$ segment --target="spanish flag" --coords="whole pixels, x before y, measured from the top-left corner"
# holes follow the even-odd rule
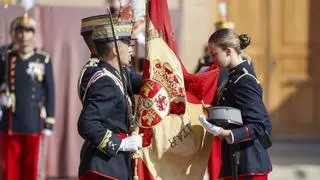
[[[147,4],[147,43],[147,58],[144,63],[143,80],[139,97],[136,118],[137,123],[139,127],[139,133],[143,133],[143,148],[134,154],[133,167],[134,179],[145,180],[161,179],[165,180],[188,179],[192,180],[197,179],[203,179],[205,173],[208,166],[212,143],[216,142],[210,134],[206,133],[198,121],[198,117],[204,113],[203,108],[203,103],[209,105],[213,100],[216,93],[219,70],[216,66],[212,66],[209,71],[195,75],[188,73],[178,55],[166,0],[149,0]],[[218,165],[219,157],[212,159],[217,159]]]

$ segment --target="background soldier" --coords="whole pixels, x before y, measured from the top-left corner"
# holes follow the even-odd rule
[[[83,77],[86,72],[87,71],[91,71],[95,68],[94,64],[97,64],[99,61],[97,52],[93,41],[92,38],[93,31],[95,26],[107,24],[105,23],[109,22],[108,15],[104,14],[105,15],[100,15],[87,17],[81,20],[81,35],[90,51],[91,55],[89,59],[83,67],[80,74],[78,81],[77,90],[78,88],[78,95],[80,99],[81,102],[83,102],[83,94],[86,90],[86,84],[84,84]],[[88,82],[88,80],[85,81]]]
[[[0,81],[1,87],[1,106],[4,111],[3,117],[0,123],[0,143],[2,149],[1,160],[4,164],[1,168],[4,176],[3,179],[28,179],[33,180],[37,179],[38,173],[39,148],[41,136],[41,132],[47,135],[51,135],[54,122],[54,85],[52,71],[52,67],[49,55],[40,50],[35,48],[35,28],[36,24],[35,20],[27,16],[18,17],[14,25],[14,29],[15,39],[18,46],[17,50],[10,52],[7,59],[1,59],[0,63],[1,71]]]
[[[109,19],[107,14],[102,14],[104,15],[99,15],[87,17],[81,20],[81,34],[83,38],[91,53],[91,58],[98,58],[98,55],[94,44],[92,40],[92,36],[93,32],[95,26],[103,25],[109,22]]]

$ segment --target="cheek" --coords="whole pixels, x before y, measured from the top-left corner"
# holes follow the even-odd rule
[[[221,66],[225,66],[227,63],[227,58],[222,54],[218,54],[220,55],[216,56],[215,60],[217,64],[219,64]]]
[[[222,62],[223,60],[223,56],[221,54],[217,54],[215,57],[215,60],[218,62]]]
[[[30,33],[27,35],[27,39],[32,40],[34,38],[34,34]]]
[[[128,48],[123,48],[122,51],[123,56],[128,56],[129,53]]]
[[[122,60],[123,61],[127,61],[128,57],[129,57],[129,53],[128,48],[124,47],[120,48],[122,49],[119,49],[120,56]]]

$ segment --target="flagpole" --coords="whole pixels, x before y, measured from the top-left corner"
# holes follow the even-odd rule
[[[115,35],[113,19],[112,20],[113,16],[113,12],[112,14],[110,8],[109,4],[107,4],[107,9],[109,14],[110,14],[109,18],[111,26],[111,28],[114,40],[115,47],[117,55],[117,59],[119,67],[119,69],[121,80],[123,84],[124,94],[126,99],[126,86],[124,78],[123,71],[121,63],[120,55],[118,46],[117,41],[116,35]]]
[[[148,57],[148,43],[147,45],[148,39],[148,32],[150,25],[149,8],[149,2],[151,0],[146,0],[145,17],[145,47],[145,53],[144,60],[145,62],[145,58]],[[133,180],[139,180],[138,168],[140,155],[138,151],[132,154],[132,160],[134,164],[133,175]],[[135,134],[139,134],[139,127],[137,126],[135,130],[132,132]],[[137,119],[135,119],[135,123],[137,123]]]
[[[149,32],[150,22],[149,9],[150,9],[149,5],[151,0],[147,0],[146,3],[146,10],[145,23],[146,21],[145,26],[145,37],[146,35],[145,42],[145,58],[148,57],[149,51],[148,43],[147,43],[149,39]]]

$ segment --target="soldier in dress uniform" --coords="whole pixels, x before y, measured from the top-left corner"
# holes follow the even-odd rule
[[[231,179],[232,171],[232,165],[229,156],[233,153],[230,144],[235,145],[240,153],[240,163],[238,169],[240,179],[255,179],[264,180],[268,179],[268,175],[272,168],[267,149],[270,143],[266,140],[270,140],[268,134],[271,134],[271,120],[270,120],[262,99],[263,92],[260,84],[251,65],[241,55],[241,50],[247,47],[250,43],[250,38],[246,35],[238,35],[231,29],[221,29],[212,34],[209,40],[209,46],[213,59],[219,66],[228,68],[229,72],[228,80],[221,89],[218,95],[217,105],[222,106],[229,106],[240,110],[243,122],[243,126],[239,128],[228,129],[224,129],[208,122],[205,117],[200,117],[199,120],[206,129],[215,136],[223,137],[221,154],[222,158],[222,168],[220,172],[221,179]]]
[[[1,168],[4,176],[2,179],[25,179],[36,180],[38,175],[38,168],[40,141],[42,133],[49,136],[52,132],[54,123],[54,85],[50,57],[47,53],[35,48],[35,28],[36,24],[35,20],[27,16],[18,17],[14,25],[15,37],[18,48],[8,53],[8,58],[2,58],[0,62],[1,74],[0,78],[1,90],[1,107],[4,112],[0,125],[0,145],[2,150],[1,159],[3,163]]]
[[[106,24],[95,27],[92,37],[99,57],[98,61],[93,62],[89,64],[80,81],[79,95],[82,100],[83,107],[78,122],[78,131],[80,135],[85,141],[81,150],[79,173],[79,178],[83,180],[86,179],[118,179],[125,180],[132,179],[131,162],[131,152],[135,152],[142,147],[142,139],[141,135],[131,135],[131,122],[133,119],[133,94],[134,88],[132,88],[129,75],[123,68],[129,65],[131,60],[130,53],[130,45],[132,26],[131,22],[122,22],[118,19],[114,19],[114,28],[115,36],[113,36],[111,24],[107,22]],[[117,42],[121,64],[117,61],[118,56],[114,40]],[[123,71],[123,78],[120,76]]]

